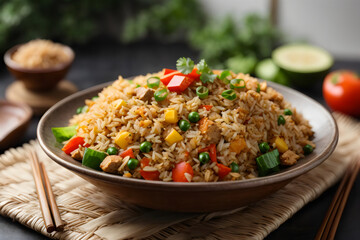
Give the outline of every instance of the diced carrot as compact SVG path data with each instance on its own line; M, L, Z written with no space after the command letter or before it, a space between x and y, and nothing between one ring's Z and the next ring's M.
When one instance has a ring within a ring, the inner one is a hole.
M231 172L231 168L225 166L225 165L217 163L218 171L218 175L221 180L223 178Z
M84 138L79 136L75 136L77 137L72 138L62 149L65 153L69 155L70 153L79 148L79 145L83 146L85 143Z
M172 177L174 182L190 182L188 178L185 175L186 173L190 175L190 176L192 180L193 174L193 169L191 165L189 163L185 162L181 162L176 164L172 171Z
M178 71L176 70L164 68L163 70L163 72L164 70L163 75L171 74L170 73Z
M208 111L210 111L213 106L211 105L200 105L199 108L204 108Z
M119 154L122 158L124 158L128 156L130 156L130 158L135 158L134 155L133 150L130 148L126 150Z
M246 142L244 138L240 138L236 139L230 142L229 150L232 152L236 152L234 153L238 154L244 149L247 147Z
M210 122L207 117L204 117L200 119L199 124L199 129L202 134L206 133L207 130Z
M148 171L140 170L140 175L146 180L159 180L159 178L160 172L158 171Z

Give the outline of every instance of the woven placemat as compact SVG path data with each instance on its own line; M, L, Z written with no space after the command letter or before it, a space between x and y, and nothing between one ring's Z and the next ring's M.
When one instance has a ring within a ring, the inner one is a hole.
M124 239L133 238L162 239L166 238L173 239L203 238L212 239L220 238L229 239L262 239L288 219L306 204L317 197L341 177L353 153L357 151L360 144L360 123L340 114L334 114L338 124L340 135L339 143L334 153L323 164L298 178L274 194L250 206L230 211L199 214L173 213L151 210L125 203L116 198L104 194L97 188L49 159L40 149L37 142L33 141L18 148L9 150L0 156L0 213L13 219L49 237L57 239ZM39 205L27 152L31 148L36 148L41 161L45 163L48 174L54 190L61 215L67 224L63 232L48 234L45 229Z

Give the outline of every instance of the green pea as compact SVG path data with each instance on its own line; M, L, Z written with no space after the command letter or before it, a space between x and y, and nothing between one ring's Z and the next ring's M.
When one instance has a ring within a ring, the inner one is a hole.
M191 125L187 120L181 119L183 120L180 120L178 124L179 128L183 131L187 131L191 126Z
M107 153L110 155L117 155L118 151L119 150L115 147L110 147L107 149Z
M190 122L195 123L199 121L200 120L200 116L198 112L190 112L188 116L188 118Z
M139 164L139 161L137 159L133 158L132 158L128 160L127 165L130 170L132 170L136 169Z
M83 107L79 107L78 109L77 107L76 114L81 114L82 112Z
M285 119L282 115L279 115L278 120L278 125L285 125L286 120Z
M292 111L289 109L284 109L284 114L287 115L292 115Z
M239 172L239 165L234 162L233 162L230 164L231 172Z
M200 153L198 157L199 157L199 160L201 164L205 164L209 162L210 161L210 157L209 153L205 152L201 152L203 153Z
M152 145L150 142L146 141L140 144L140 151L144 153L147 153L151 151Z
M313 147L310 145L308 144L303 147L303 152L304 150L305 155L307 155L313 152Z
M268 143L267 142L263 142L259 144L259 148L261 152L261 153L265 153L269 151L270 149L270 147Z

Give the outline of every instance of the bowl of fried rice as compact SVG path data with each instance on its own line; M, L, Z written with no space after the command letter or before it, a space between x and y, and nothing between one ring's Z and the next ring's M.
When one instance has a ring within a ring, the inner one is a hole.
M292 89L270 82L263 81L241 73L237 74L227 71L211 70L203 60L196 65L189 59L183 58L178 60L177 70L167 69L157 73L134 77L130 80L120 77L116 81L99 85L72 95L53 106L40 120L37 133L40 145L48 156L63 167L67 168L96 186L106 194L116 195L122 200L142 206L155 209L186 212L206 212L237 208L261 199L276 191L294 179L322 163L334 150L338 137L337 126L331 114L316 101Z

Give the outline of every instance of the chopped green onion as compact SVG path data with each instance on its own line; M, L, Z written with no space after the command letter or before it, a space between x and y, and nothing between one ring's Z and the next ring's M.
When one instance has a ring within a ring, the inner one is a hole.
M313 147L310 145L308 144L303 147L303 152L304 150L305 155L307 155L313 152Z
M155 88L159 87L160 83L160 78L155 76L148 78L147 81L147 86L150 88Z
M270 149L270 147L268 143L267 142L263 142L259 144L259 148L261 152L261 153L265 153L269 151Z
M284 109L284 114L287 115L292 115L292 111L289 109Z
M138 88L142 86L140 84L136 84L136 87L134 88Z
M188 116L188 118L190 122L195 123L199 121L200 120L200 116L198 112L190 112Z
M84 155L82 161L82 165L89 167L96 170L101 170L100 165L102 161L106 158L107 154L103 152L97 151L89 148L85 148Z
M61 143L65 141L70 139L71 138L76 134L76 130L77 126L70 126L68 127L59 127L51 128L52 132L56 139L56 141Z
M99 98L98 96L94 96L94 98L93 96L91 100L94 101Z
M226 99L231 100L235 100L237 96L236 95L235 91L231 89L227 90L226 90L222 92L221 96L225 98Z
M159 102L165 100L168 95L168 91L165 89L160 89L162 90L157 90L154 94L154 96L155 100Z
M258 83L257 85L256 92L260 93L260 84Z
M280 170L279 168L280 162L279 157L279 153L277 149L276 149L272 151L264 154L256 158L256 162L258 167L259 176L265 176L273 172L276 172Z
M245 88L246 86L245 80L241 79L232 79L230 82L230 88L233 89Z
M204 98L208 97L209 91L207 87L203 86L200 86L196 88L196 93L199 97L201 99L206 99Z
M230 77L232 76L230 71L229 70L225 70L223 71L222 71L219 77L220 80L226 84L229 84L230 82L229 76Z
M127 165L130 170L132 170L136 169L139 164L139 160L134 158L132 158L128 160Z
M279 115L278 120L278 125L280 126L281 125L285 125L286 120L285 119L282 115Z
M78 107L76 111L76 114L81 114L82 112L83 107Z
M230 164L231 172L239 172L239 165L234 162L233 162Z

